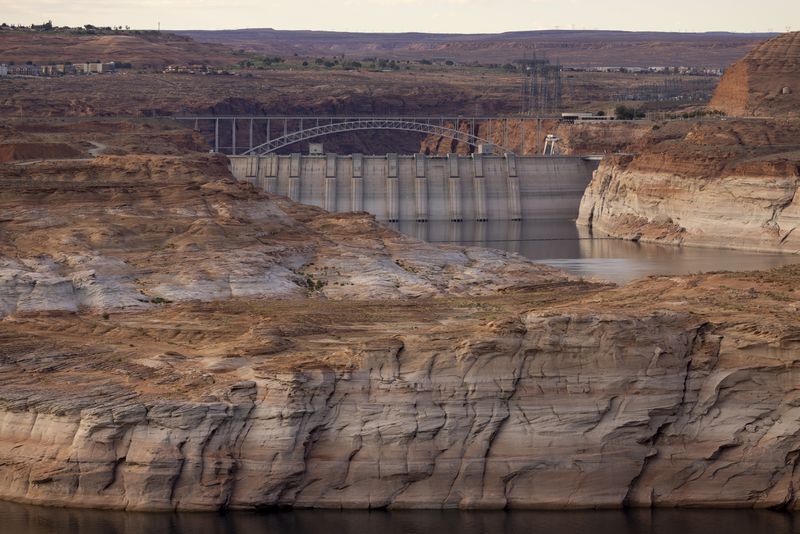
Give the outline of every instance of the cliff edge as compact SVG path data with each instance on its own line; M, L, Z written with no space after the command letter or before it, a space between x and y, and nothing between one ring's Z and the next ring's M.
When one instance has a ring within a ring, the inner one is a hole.
M800 112L800 31L784 34L765 42L749 53L726 71L712 99L710 107L733 116L777 116L790 115L797 116Z
M629 147L630 154L607 158L596 172L582 199L579 222L599 233L626 239L665 243L779 252L800 253L800 154L800 121L796 117L800 104L798 85L800 81L800 33L789 33L766 42L737 63L726 73L710 106L731 115L771 115L771 118L722 118L667 122L653 126L651 131Z

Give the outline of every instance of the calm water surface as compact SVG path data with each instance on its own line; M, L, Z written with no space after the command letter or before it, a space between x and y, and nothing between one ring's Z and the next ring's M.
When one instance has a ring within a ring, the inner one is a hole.
M403 221L392 225L396 230L433 243L451 243L486 247L517 252L529 258L567 271L576 275L621 283L651 275L675 275L728 270L735 271L760 270L800 262L800 255L755 253L750 252L693 247L679 247L637 243L591 235L587 228L578 227L572 220L529 220L525 221L459 222L425 222Z
M280 511L265 513L192 514L142 513L55 509L0 502L0 532L11 534L117 534L125 533L174 534L425 534L651 534L784 534L797 533L800 523L796 515L767 511L693 510L573 511L554 512L522 511L507 512L415 511Z

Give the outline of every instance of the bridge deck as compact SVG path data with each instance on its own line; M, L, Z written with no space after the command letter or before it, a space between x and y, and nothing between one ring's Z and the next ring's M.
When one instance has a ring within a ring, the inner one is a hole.
M374 129L409 131L450 138L474 146L491 145L496 152L502 154L516 152L522 155L539 152L538 140L542 131L542 120L560 120L555 116L506 116L420 115L408 114L400 116L374 116L352 115L343 116L253 115L238 116L234 115L221 116L205 115L172 117L177 121L187 123L196 130L206 134L215 151L233 155L255 152L265 154L317 137L339 133ZM526 142L526 133L535 132L533 146ZM514 128L509 127L512 120Z

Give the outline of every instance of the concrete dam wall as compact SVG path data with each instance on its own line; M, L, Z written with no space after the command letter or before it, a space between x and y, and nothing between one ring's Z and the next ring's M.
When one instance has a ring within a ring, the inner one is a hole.
M272 154L263 156L229 156L231 171L238 179L250 182L268 192L286 196L295 201L317 206L332 212L366 211L385 221L409 221L516 220L536 218L576 218L581 198L599 162L581 157L516 156L512 154L501 156L480 155L462 156L452 154L445 157L424 155L400 156L391 153L385 156L341 155L277 155Z

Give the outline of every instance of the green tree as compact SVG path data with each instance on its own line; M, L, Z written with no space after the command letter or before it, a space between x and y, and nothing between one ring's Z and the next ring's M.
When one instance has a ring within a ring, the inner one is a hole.
M645 113L635 108L624 105L620 105L615 108L615 115L616 119L621 120L632 120L645 117Z

